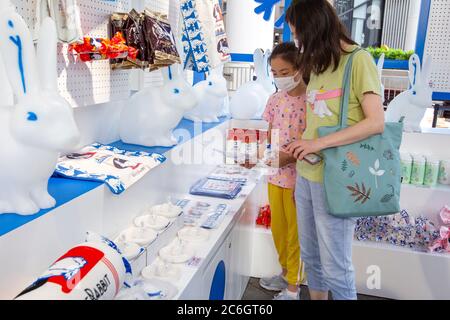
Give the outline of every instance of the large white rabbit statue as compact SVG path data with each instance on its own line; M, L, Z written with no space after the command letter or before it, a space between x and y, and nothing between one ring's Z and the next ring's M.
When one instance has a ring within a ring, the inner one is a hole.
M430 78L432 66L432 61L431 57L426 57L424 60L422 69L421 70L420 58L415 54L410 57L409 64L409 72L410 88L397 96L389 105L386 112L386 122L398 122L404 116L404 131L411 132L421 132L420 124L425 114L427 108L432 107L432 97L433 91L430 85Z
M2 184L0 191L0 213L16 213L22 215L30 215L55 206L55 200L47 191L49 177L53 174L60 151L69 151L78 144L80 137L78 129L73 117L73 111L69 104L57 93L57 36L55 24L50 18L44 20L40 32L39 42L36 56L31 34L21 16L17 14L13 6L7 5L0 12L0 52L4 69L0 67L0 72L7 72L0 75L1 87L8 86L8 79L14 94L15 105L6 105L0 102L0 114L0 180ZM2 97L2 100L11 101L11 97Z
M385 58L385 54L383 53L380 57L378 61L377 66L379 78L381 85L381 96L382 102L384 105L385 101L385 87L382 82L382 76L384 64Z
M269 61L268 61L272 52L268 49L265 54L259 49L257 49L254 54L255 74L257 78L255 81L250 81L242 85L231 98L230 105L230 113L233 118L238 119L260 119L265 109L268 99L276 90L270 70Z
M185 118L194 121L199 121L208 123L215 122L219 122L218 117L222 115L225 107L225 100L228 96L227 85L225 78L223 76L223 65L222 65L211 71L206 80L201 81L194 85L194 90L197 96L198 104L193 110L189 111L185 114Z
M194 108L197 104L197 99L192 86L183 78L180 64L162 69L164 83L162 87L148 87L143 89L132 96L129 101L128 105L123 108L120 119L120 136L123 142L145 146L158 146L169 147L177 144L177 140L173 135L173 130L179 123L186 112Z

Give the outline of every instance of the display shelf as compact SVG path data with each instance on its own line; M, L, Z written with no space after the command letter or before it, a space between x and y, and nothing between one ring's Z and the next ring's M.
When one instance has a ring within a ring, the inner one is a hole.
M38 219L55 209L62 206L76 198L83 195L102 185L100 182L74 180L54 177L50 179L48 187L49 192L55 199L57 203L55 207L50 209L42 210L37 214L29 216L22 216L14 214L0 214L0 237L36 219Z
M428 253L415 251L408 248L399 247L385 243L374 243L354 241L353 246L353 261L356 272L356 281L358 293L395 299L431 300L444 299L450 299L450 254Z
M402 184L402 187L406 189L409 189L414 190L419 192L427 190L425 191L428 192L435 192L433 191L440 192L445 192L449 193L450 191L450 186L448 185L443 185L439 184L435 186L431 187L423 185L424 186L409 184Z
M272 233L271 228L266 228L265 226L257 225L256 225L254 230L256 233L265 234L269 234L271 235Z
M405 253L421 255L425 256L432 256L446 259L450 259L450 254L434 252L430 252L422 251L414 249L407 247L394 245L386 242L365 241L353 240L353 246L357 246L369 248L374 249L380 249L392 251L396 251L400 253Z
M39 218L57 208L103 185L103 183L62 178L58 177L52 177L49 181L48 189L50 194L56 199L57 203L55 207L50 209L42 210L37 214L29 216L21 216L14 214L0 214L0 237L13 230L22 226L27 223ZM183 119L175 130L186 130L190 133L190 137L193 138L219 125L228 120L228 117L221 117L219 123L203 123L201 126L187 119ZM123 150L136 151L154 152L163 154L168 152L176 146L168 148L156 147L145 147L136 145L126 144L120 141L110 144Z
M220 117L218 123L201 123L197 123L197 124L192 121L183 118L180 123L175 129L175 137L176 135L176 130L183 129L188 131L191 138L193 138L200 134L221 124L230 119L227 117ZM159 146L151 147L146 147L138 145L128 144L121 141L117 141L111 144L111 145L120 149L132 151L142 151L150 153L154 152L157 153L164 154L174 148L172 147L157 147ZM182 143L187 141L181 141Z
M218 130L210 130L186 143L175 147L172 153L167 154L169 159L162 165L155 168L121 195L114 195L105 187L98 187L53 210L37 219L0 237L0 259L4 261L0 283L0 299L11 299L32 282L54 261L70 248L84 241L86 231L92 231L113 238L130 225L135 217L147 206L165 202L168 196L179 198L187 193L192 183L212 171L218 164L177 164L171 159L177 150L189 149L193 146L207 143L218 134L223 135L230 124L226 122L219 125ZM236 206L233 212L237 212L226 217L204 249L197 254L204 258L197 267L188 267L185 280L179 284L179 297L189 299L201 298L208 299L212 283L209 278L215 270L215 259L226 261L227 269L226 296L231 299L239 299L243 294L248 278L251 252L252 232L240 226L253 222L257 214L257 210L251 199L252 193L244 190L241 197L233 200ZM156 256L159 248L168 243L175 235L180 225L173 224L168 231L162 233L132 265L135 270L135 274L139 274L142 268L152 262ZM223 154L217 154L217 161L223 162ZM212 198L203 198L212 201L225 201Z
M223 200L213 199L206 197L194 196L190 196L190 198L200 201L205 201L215 203L222 203L227 204L230 208L230 212L226 215L217 229L211 229L208 241L204 244L197 246L195 257L201 259L199 265L195 267L184 264L180 266L182 270L183 275L176 285L179 290L179 292L176 299L208 299L208 296L194 296L199 293L190 286L197 286L196 277L202 277L205 269L207 268L210 261L222 245L227 237L229 236L231 231L246 213L244 209L247 198L239 198L232 200ZM252 183L245 186L243 192L247 192L251 197L251 193L256 184ZM241 257L241 259L246 259L245 257Z
M435 223L439 223L438 219L438 214L443 207L450 204L450 186L440 185L433 187L418 186L407 184L402 184L401 195L400 200L401 208L406 210L412 216L416 217L421 216L425 216Z

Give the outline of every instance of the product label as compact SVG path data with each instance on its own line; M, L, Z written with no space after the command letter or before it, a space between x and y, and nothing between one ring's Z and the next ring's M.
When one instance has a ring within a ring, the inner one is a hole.
M105 274L103 278L98 282L94 288L87 288L84 290L87 295L84 300L97 300L101 297L107 292L108 288L111 284L107 274Z

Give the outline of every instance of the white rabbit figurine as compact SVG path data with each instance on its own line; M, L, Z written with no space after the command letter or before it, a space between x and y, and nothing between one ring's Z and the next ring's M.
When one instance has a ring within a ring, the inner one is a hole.
M50 18L44 20L41 29L37 52L36 56L31 34L21 16L17 14L13 6L9 5L0 12L0 52L5 68L0 68L0 72L7 71L0 78L4 87L8 78L15 97L16 105L0 106L0 144L2 149L0 157L0 180L2 184L0 191L0 213L16 213L22 215L30 215L55 206L55 200L47 191L49 177L53 174L60 152L69 151L76 146L80 138L79 132L73 117L73 111L69 104L57 93L57 36L55 24ZM12 98L1 97L7 101Z
M193 110L189 111L185 114L185 118L193 121L197 121L209 123L214 122L219 122L218 117L222 115L224 108L225 100L228 96L227 85L225 78L223 76L223 65L222 65L211 71L206 80L201 81L194 85L194 89L198 101L198 105Z
M381 85L381 96L382 102L384 105L385 101L385 88L382 81L382 76L384 64L385 58L385 54L383 53L380 57L378 61L377 66L379 78Z
M255 74L258 80L254 81L250 81L242 85L233 96L230 102L230 113L233 118L238 119L260 119L265 109L269 97L275 92L275 88L268 61L271 53L268 49L265 54L259 49L257 49L254 54Z
M386 114L386 122L398 122L404 116L404 131L409 132L421 132L420 124L425 114L427 108L432 107L432 97L433 91L430 85L430 78L432 66L432 61L431 57L426 57L424 61L422 69L421 68L420 60L416 53L410 57L409 64L409 72L410 88L397 96L388 106Z
M162 87L147 87L138 92L131 97L128 105L123 108L120 119L120 136L123 142L145 146L158 146L169 147L177 144L177 141L172 132L175 127L179 124L184 114L189 110L193 109L197 104L197 98L191 85L183 78L180 64L162 69L164 83Z

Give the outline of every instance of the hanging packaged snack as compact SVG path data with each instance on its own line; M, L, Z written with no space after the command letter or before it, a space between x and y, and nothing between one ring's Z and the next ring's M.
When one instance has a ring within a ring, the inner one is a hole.
M81 61L85 62L109 59L116 59L130 57L136 57L137 52L134 48L126 46L125 40L119 31L112 39L84 37L83 42L69 45L69 51L73 54L78 55Z
M145 37L147 44L147 52L149 56L150 69L155 69L168 66L174 64L181 63L181 60L175 44L175 39L173 35L170 23L168 21L166 16L146 10L145 9L143 22Z
M128 19L128 13L113 13L110 18L110 36L112 37L119 32L123 35L125 35L125 31L126 23ZM118 58L114 59L111 59L111 69L129 69L136 66L135 64L130 62L125 58Z
M138 54L134 60L133 57L127 57L127 60L132 63L139 68L144 68L148 66L147 49L143 27L142 22L141 24L142 16L134 9L128 14L128 18L125 24L125 31L124 35L128 46L130 46L138 50Z

